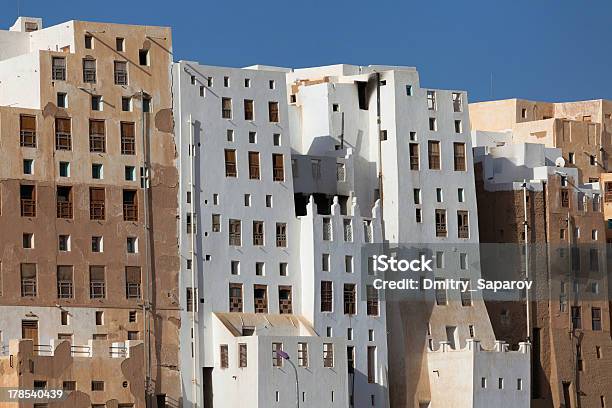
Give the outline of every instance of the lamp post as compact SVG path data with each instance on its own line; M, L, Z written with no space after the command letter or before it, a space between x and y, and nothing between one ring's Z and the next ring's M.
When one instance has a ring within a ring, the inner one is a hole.
M285 352L281 350L275 350L276 355L287 361L292 367L294 371L295 376L296 392L296 404L297 408L301 407L300 406L299 399L299 385L297 369L293 362L290 360L290 356Z

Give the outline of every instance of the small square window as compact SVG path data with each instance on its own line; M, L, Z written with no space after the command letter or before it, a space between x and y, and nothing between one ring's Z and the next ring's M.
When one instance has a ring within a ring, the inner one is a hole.
M521 117L523 118L527 118L527 110L526 108L522 108L521 111Z
M34 235L31 233L24 233L23 236L22 241L22 245L24 249L30 249L34 248Z
M23 173L26 175L31 175L33 174L34 166L33 168L34 161L31 159L24 159L23 162Z
M205 97L206 92L205 91L205 87L200 85L199 90L200 97Z
M273 80L269 80L269 89L275 89L275 81Z
M412 141L417 141L417 133L413 131L412 130L409 134L409 140Z
M86 49L93 49L93 37L90 35L85 35L84 40L84 44Z
M233 142L234 140L234 130L230 129L227 129L227 141L229 142Z
M347 339L348 341L352 341L353 339L353 329L349 327L348 329L347 327Z
M103 165L98 163L94 163L93 165L92 163L92 178L95 179L103 179Z
M224 87L229 87L230 85L230 78L226 76L224 78Z
M232 260L230 263L230 271L231 275L239 275L240 273L240 262L235 260Z
M139 337L138 334L140 332L136 331L128 331L128 334L127 339L130 340L138 340ZM120 404L119 407L122 407Z
M339 105L337 104L332 104L332 111L334 112L338 112L339 110Z
M436 199L439 203L443 202L443 193L441 188L436 188Z
M256 262L255 267L255 272L257 276L264 276L265 274L265 266L263 262Z
M213 205L219 205L219 194L215 193L213 195Z
M437 123L436 118L429 118L429 130L432 131L437 131Z
M92 95L91 98L91 110L94 111L102 111L103 109L103 105L102 96L96 95Z
M135 167L133 166L125 166L125 180L128 181L135 181L136 172L135 171Z
M463 202L465 201L465 197L464 190L463 188L458 188L457 192L458 194L458 202Z
M124 38L117 37L116 40L116 50L121 52L125 51L124 44L125 46L125 42Z
M413 95L412 86L413 85L406 85L406 94L407 96L411 96Z
M249 194L244 194L244 204L246 207L250 207L251 205L251 195Z
M568 155L568 162L571 164L575 164L575 154L573 152L569 152Z
M148 113L151 111L151 99L149 96L145 96L143 99L142 104L142 108L143 112Z
M137 312L135 311L129 311L129 315L128 320L130 323L135 323L137 319Z
M126 242L126 247L127 253L133 254L138 252L138 241L137 237L127 237Z
M266 195L266 199L265 197L266 203L266 207L271 208L272 206L272 195Z
M213 77L209 77L205 78L207 79L207 85L209 88L213 86Z
M257 141L257 136L256 132L249 132L248 136L249 138L249 143L256 143Z
M139 65L144 66L148 66L150 65L149 56L149 50L144 49L140 49L142 50L139 50Z
M282 276L287 276L288 274L288 264L283 262L279 263L279 275Z
M249 78L245 78L244 82L244 86L247 88L249 88L251 84L251 80Z
M59 162L59 173L60 177L70 177L70 163L68 162Z
M132 98L130 97L122 97L122 111L127 112L133 111L132 110Z
M455 133L462 133L462 124L461 120L455 120L454 123Z
M273 142L274 146L280 146L281 144L281 135L277 133L274 133L273 136Z
M62 252L66 252L70 251L70 235L59 235L58 240L58 250Z
M57 107L60 108L67 108L67 94L62 92L58 92L57 95Z
M103 238L100 236L92 236L91 241L91 251L95 253L99 253L103 252Z

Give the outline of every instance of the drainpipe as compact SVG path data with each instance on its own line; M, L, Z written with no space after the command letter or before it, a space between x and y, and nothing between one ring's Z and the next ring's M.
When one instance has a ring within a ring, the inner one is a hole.
M191 286L192 290L191 303L191 325L193 340L192 375L192 406L197 408L197 353L198 349L197 344L196 316L197 296L198 292L196 288L196 258L195 254L196 224L196 218L194 208L195 195L194 194L194 163L195 159L194 136L194 125L191 114L189 116L189 131L190 139L189 143L190 157L190 181L189 185L190 191L190 209L192 226L191 233L190 253L191 265Z
M523 183L523 194L524 216L524 225L525 243L524 241L525 249L525 278L528 282L529 278L529 256L528 233L528 221L527 198L527 180L525 179ZM531 328L530 301L529 290L527 287L526 292L526 317L527 341L530 342Z
M143 304L143 314L145 330L145 361L146 367L145 390L145 399L147 407L152 407L151 395L151 391L150 387L151 383L151 326L149 319L150 302L151 298L150 285L150 243L149 206L148 196L149 192L149 171L148 148L146 140L146 132L144 102L144 90L140 89L141 103L141 120L143 159L143 173L142 177L144 178L143 189L144 220L145 240L145 286Z

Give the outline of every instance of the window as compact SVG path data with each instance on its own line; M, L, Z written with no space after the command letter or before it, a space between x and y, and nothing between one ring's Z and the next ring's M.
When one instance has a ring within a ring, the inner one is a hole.
M321 177L321 160L319 159L311 159L311 170L312 178L316 180L320 179Z
M436 278L435 281L435 295L436 305L443 306L447 304L447 294L446 290L443 286L444 280L442 279Z
M453 111L456 112L462 112L462 94L458 92L453 92L452 95Z
M345 272L348 273L353 273L353 257L349 255L346 255L344 265L345 263Z
M76 381L63 381L62 388L65 391L75 391L76 389Z
M273 181L284 181L284 164L283 155L281 154L272 154L273 170Z
M230 261L230 273L233 275L239 275L240 273L240 262L235 260L231 260L233 261Z
M135 124L131 122L121 122L121 154L126 155L135 155Z
M90 220L105 220L105 192L104 188L95 188L91 187L90 190Z
M387 130L381 130L379 136L381 141L386 141L387 139Z
M568 155L568 162L571 164L575 164L575 153L573 152L569 152Z
M229 245L237 246L241 246L241 222L240 220L230 219L229 222Z
M20 115L20 147L29 147L36 148L36 117L28 115Z
M581 307L579 306L572 306L571 308L572 328L575 329L582 329L581 320Z
M440 170L440 141L428 141L428 155L429 169L434 170Z
M323 346L323 362L324 362L323 366L329 368L333 368L334 366L334 358L333 343L324 343Z
M254 120L254 104L253 100L244 99L244 119L250 121Z
M410 170L419 170L419 145L416 143L410 143L409 146L410 168Z
M254 291L253 289L254 299L254 309L255 313L268 313L267 285L254 285Z
M346 181L346 177L345 164L343 163L336 163L336 177L337 181L343 182Z
M466 171L465 150L465 143L453 143L454 161L454 171Z
M34 161L31 159L24 159L23 162L23 174L26 175L32 175L33 173L33 167Z
M279 286L278 290L279 302L279 314L292 314L292 290L291 286Z
M122 97L121 100L122 111L127 112L133 111L132 110L132 98L130 97Z
M487 386L487 381L485 377L482 377L481 380L481 388L486 388Z
M264 245L264 225L263 221L253 221L253 245L258 246Z
M244 206L249 207L251 206L251 195L249 194L244 194Z
M58 250L64 252L70 251L70 235L59 235L58 240Z
M333 285L331 281L321 281L321 302L320 306L321 312L332 312L333 302Z
M344 314L351 315L356 314L356 291L355 284L344 284Z
M242 312L243 308L242 284L236 283L229 283L229 312Z
M21 272L21 297L37 297L37 269L36 264L26 263L20 264Z
M73 215L72 187L60 186L56 187L56 212L57 218L72 219Z
M322 256L322 265L321 267L322 271L327 272L331 271L330 270L330 254L326 253L323 253Z
M422 209L418 208L416 208L415 211L415 222L418 223L422 223Z
M90 152L94 152L103 153L106 151L105 136L105 122L102 120L89 120L89 138Z
M222 98L222 118L229 119L233 118L232 117L232 102L231 98Z
M136 171L135 167L133 166L125 166L124 169L124 177L126 181L135 181Z
M237 177L236 155L236 151L232 149L225 149L225 171L226 177Z
M412 86L413 85L406 85L405 87L406 91L406 95L408 96L412 96L413 95Z
M297 352L298 356L298 366L301 367L308 367L308 344L304 342L299 342L298 344L298 348Z
M473 305L472 304L471 287L471 283L469 279L461 279L461 280L466 287L468 289L460 291L461 305L465 307Z
M104 381L92 381L91 384L91 390L94 391L104 391Z
M92 179L103 179L103 165L98 163L93 163L92 166Z
M273 80L269 80L269 89L275 89L275 81Z
M437 123L436 118L431 117L430 119L429 117L429 130L432 131L437 131Z
M143 97L142 102L142 108L143 112L147 113L151 111L151 97L145 94Z
M345 242L352 242L353 240L352 221L349 219L343 219L343 238Z
M468 259L467 258L467 253L460 253L459 261L459 265L461 270L467 270L468 265L467 264Z
M64 81L66 78L66 61L64 57L52 57L52 80L59 80Z
M323 240L326 241L331 241L332 239L332 228L331 219L325 216L322 220L322 226Z
M139 299L141 296L141 268L136 266L125 266L125 270L126 288L125 286L126 294L126 299Z
M87 58L83 60L83 82L86 83L96 83L96 59Z
M121 52L125 51L125 46L124 48L125 42L124 38L117 37L116 40L116 51L120 51Z
M126 249L127 253L132 254L137 253L138 251L138 241L137 237L127 237L126 240Z
M454 120L454 127L455 133L462 133L462 121L460 120Z
M266 195L265 198L265 204L267 208L271 208L273 204L272 197L272 195Z
M226 137L228 142L233 142L234 140L234 130L232 129L227 129L226 133Z
M91 241L91 248L92 252L97 253L103 252L103 238L100 236L92 236Z
M527 118L527 110L526 108L522 108L521 111L521 118Z
M59 108L67 108L67 94L62 92L58 92L57 95L56 101L58 109Z
M251 131L248 133L249 143L251 143L252 144L257 143L257 133L253 131Z
M249 166L249 179L256 180L260 179L260 167L259 152L249 152L248 154Z
M437 237L446 237L447 235L446 218L446 210L442 209L436 209L435 212L436 234Z
M56 150L71 150L71 120L68 118L55 118L55 146Z
M128 85L128 79L127 62L123 61L114 61L114 80L116 85Z
M458 234L458 238L469 238L469 227L468 212L466 211L458 210L457 213Z
M592 330L595 331L601 331L602 329L601 314L601 310L602 309L593 307L591 308L592 326Z
M136 194L136 190L123 190L123 221L138 221L138 200Z
M68 299L73 298L73 266L57 266L57 291L59 299Z
M91 35L87 34L84 38L84 47L87 49L92 49L93 47L93 38Z
M92 95L91 98L91 110L94 111L102 111L103 109L103 105L102 96L98 95Z
M284 262L280 262L282 263L279 263L279 276L288 276L288 264Z
M194 311L194 288L190 287L186 288L186 309L189 313ZM197 311L197 306L196 309Z
M89 274L90 276L90 299L105 298L105 266L90 266Z
M273 145L276 146L280 146L281 144L281 134L277 133L274 133L273 136Z
M561 207L568 208L569 208L569 190L567 189L561 189L560 192Z
M367 346L367 367L368 383L376 383L376 346Z
M220 368L228 368L229 366L229 356L228 345L226 344L221 344L220 347Z
M366 289L367 301L367 316L379 316L379 301L378 290L371 285L367 285Z
M241 343L239 345L239 368L243 368L247 367L247 344Z
M503 389L504 387L504 379L502 378L498 378L498 389Z
M436 201L439 203L443 202L443 196L442 189L440 188L436 188Z
M221 218L220 214L212 214L211 221L211 226L212 232L220 232L221 226Z
M36 217L36 191L34 185L21 185L20 188L21 217Z
M457 198L458 202L465 202L465 198L464 189L462 188L458 188L457 191Z
M436 92L434 91L428 90L427 93L427 106L428 110L436 110Z
M287 228L285 223L276 223L276 246L279 247L286 247L287 245L287 236L286 232Z
M278 102L269 102L268 105L269 117L269 121L275 123L275 122L279 122L279 106Z
M139 52L139 65L144 66L149 66L150 64L150 53L148 49L140 49Z

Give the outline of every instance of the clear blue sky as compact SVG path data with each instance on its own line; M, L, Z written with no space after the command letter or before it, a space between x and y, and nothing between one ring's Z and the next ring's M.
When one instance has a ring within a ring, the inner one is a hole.
M173 30L175 59L188 59L211 65L242 66L257 64L300 67L340 63L401 65L416 66L420 72L422 85L429 87L463 89L468 91L472 101L491 99L491 73L493 73L493 98L498 99L516 97L552 101L612 98L612 0L578 0L400 0L352 1L324 0L299 1L293 0L177 0L173 1L113 0L86 1L82 0L2 0L1 26L6 30L16 18L18 1L22 15L43 17L47 26L71 19L171 26Z

